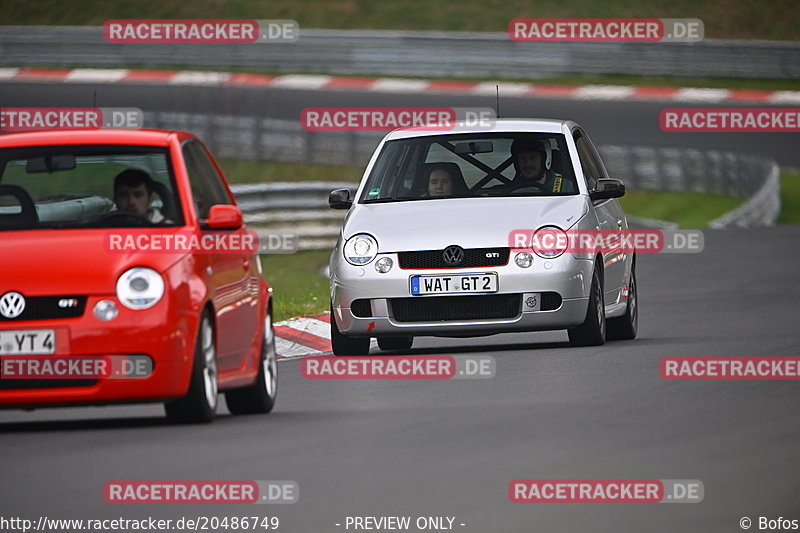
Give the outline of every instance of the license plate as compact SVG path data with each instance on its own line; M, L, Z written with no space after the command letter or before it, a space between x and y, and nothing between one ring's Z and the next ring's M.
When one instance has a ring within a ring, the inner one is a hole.
M411 276L411 295L438 294L460 294L493 293L498 291L498 281L496 273L479 273L475 274L443 275L433 275Z
M51 329L42 329L38 330L0 330L0 355L22 355L51 354L55 353L55 332Z

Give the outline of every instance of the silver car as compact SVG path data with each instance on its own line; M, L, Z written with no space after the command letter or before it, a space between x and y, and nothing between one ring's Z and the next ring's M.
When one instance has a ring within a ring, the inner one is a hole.
M370 338L376 337L381 350L409 350L415 336L466 337L512 332L566 329L573 346L602 345L606 339L634 339L638 323L635 255L628 249L587 250L534 246L542 232L555 233L628 230L627 220L616 198L625 194L624 183L609 176L600 157L582 127L571 121L532 119L499 119L490 127L471 130L462 127L455 131L401 130L389 133L377 147L354 197L348 189L333 190L328 201L332 208L349 209L330 261L331 335L335 355L363 355L369 353Z

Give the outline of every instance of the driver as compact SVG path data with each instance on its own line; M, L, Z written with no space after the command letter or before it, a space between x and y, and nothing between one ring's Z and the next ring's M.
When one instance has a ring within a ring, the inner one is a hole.
M114 200L118 211L134 213L142 216L152 223L157 224L170 223L158 208L152 206L154 198L154 180L145 172L134 169L127 169L118 174L114 180Z
M518 138L514 140L511 146L511 153L516 173L510 185L513 189L519 189L525 187L530 187L548 193L574 192L572 182L564 179L561 175L550 169L544 168L547 156L544 144L538 141Z

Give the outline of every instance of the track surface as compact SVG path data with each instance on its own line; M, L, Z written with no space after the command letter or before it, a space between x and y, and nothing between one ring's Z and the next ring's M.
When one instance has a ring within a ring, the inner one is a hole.
M187 112L266 116L274 118L299 120L302 109L308 107L377 107L382 106L437 107L496 107L495 97L437 94L393 94L358 91L335 91L240 87L190 87L124 84L34 83L0 82L0 106L11 107L40 106L92 106L95 88L98 92L97 103L98 107L136 107L146 110L170 110ZM596 144L628 144L689 147L733 150L770 156L784 166L800 167L800 151L796 150L798 135L788 133L664 133L659 128L658 115L663 108L740 107L759 107L755 104L684 104L677 102L586 101L558 98L512 97L501 95L501 114L506 117L529 117L573 119L583 126Z
M456 530L483 532L670 531L737 532L741 516L800 519L800 463L797 459L799 384L790 382L669 382L659 379L658 362L663 356L797 356L800 288L795 282L800 226L765 230L706 232L706 251L697 255L644 255L639 263L641 338L597 348L569 348L564 333L512 334L474 339L417 339L415 354L491 354L497 361L497 377L483 381L311 381L301 378L298 361L282 361L278 409L268 417L232 417L224 413L212 426L166 426L160 405L0 412L0 460L3 482L0 516L83 518L277 515L283 531L303 533L339 531L346 515L456 516ZM312 106L494 106L493 99L440 95L391 95L354 92L101 85L97 105L298 118L302 108ZM734 149L773 156L783 165L800 166L796 134L665 134L658 129L658 113L666 103L593 102L527 98L503 98L503 116L571 117L584 125L598 144L645 144ZM217 506L111 506L102 501L105 482L128 479L261 479L298 481L301 495L296 505L257 507ZM520 478L588 479L597 478L698 479L705 483L705 500L698 504L511 504L506 494L509 481ZM0 84L2 106L91 106L93 85L5 83Z
M55 518L241 516L254 514L251 506L114 506L103 503L103 483L117 479L289 479L299 482L301 495L298 504L255 508L256 513L280 516L282 531L305 533L340 531L345 515L455 515L457 530L482 532L671 531L738 532L740 516L800 517L800 461L796 460L800 431L797 412L800 384L789 382L670 382L659 379L658 362L663 356L797 356L800 286L795 283L800 226L767 230L707 231L705 252L694 255L641 255L639 266L641 309L640 339L593 348L568 348L565 333L513 334L469 340L419 339L415 354L489 354L497 358L497 377L482 381L312 381L301 378L298 361L282 362L278 410L267 417L232 417L225 414L210 426L166 426L158 406L143 406L0 413L0 454L4 484L1 515ZM610 478L701 479L705 484L705 500L698 504L511 504L506 493L509 481L519 478L564 479Z

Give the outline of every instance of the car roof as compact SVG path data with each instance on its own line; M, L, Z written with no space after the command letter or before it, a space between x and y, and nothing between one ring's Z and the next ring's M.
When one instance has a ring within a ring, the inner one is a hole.
M56 130L6 133L0 134L0 148L64 145L126 145L157 146L164 147L169 146L170 136L177 135L179 139L194 138L192 134L181 131L150 129L100 129L98 130Z
M488 127L480 127L472 128L464 126L462 122L456 123L456 130L452 131L443 129L407 128L395 130L387 135L386 140L392 140L425 136L482 133L515 133L519 132L534 133L562 133L564 126L569 128L575 126L574 122L568 120L554 119L522 118L497 118L492 120L492 125Z

